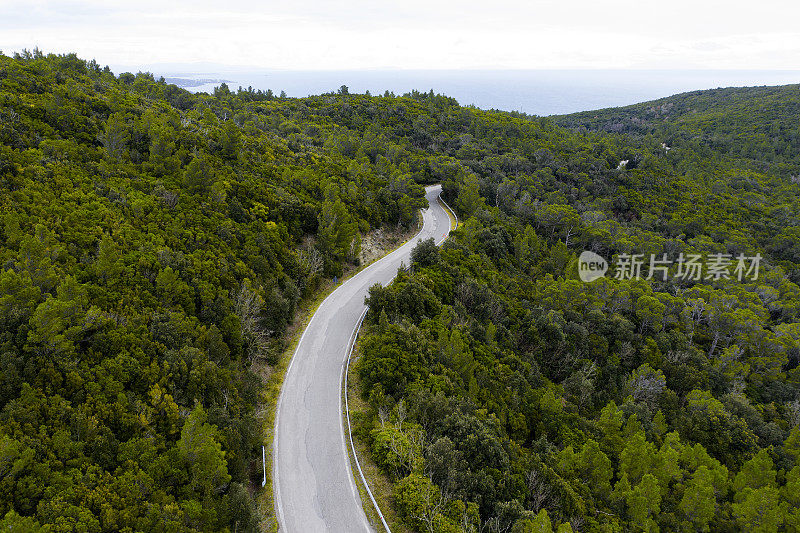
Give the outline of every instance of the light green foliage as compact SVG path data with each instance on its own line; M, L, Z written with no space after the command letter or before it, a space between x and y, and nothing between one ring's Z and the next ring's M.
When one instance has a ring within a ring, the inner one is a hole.
M391 425L374 431L372 451L374 458L379 465L392 473L399 479L413 472L421 471L423 466L422 449L422 442L423 434L421 428L415 427L406 428L402 430Z
M427 477L417 474L411 474L396 484L394 494L398 510L403 517L421 531L426 531L432 533L449 533L458 531L457 524L444 514L447 510L447 502L443 498L439 488L432 484Z
M598 421L598 426L602 434L605 446L612 454L617 455L621 452L624 445L621 431L624 420L621 410L620 412L613 400L601 410Z
M679 507L685 518L689 522L699 531L707 531L709 523L716 513L716 500L712 472L705 466L700 466L694 473L686 485Z
M32 517L22 517L12 510L7 512L6 514L0 522L0 530L9 533L38 533L43 531L40 525Z
M319 216L319 238L321 251L334 257L353 259L360 255L360 242L356 238L358 229L356 223L350 219L344 204L339 198L333 200L329 199L323 202L322 210Z
M696 411L702 412L708 416L718 418L728 416L724 406L720 401L713 397L709 391L693 390L686 397L689 408Z
M670 489L670 484L674 481L681 481L685 473L680 464L680 457L683 446L680 442L677 433L672 432L665 437L664 441L655 458L651 471L657 478L661 487L663 497Z
M778 490L771 487L762 487L757 489L747 488L743 489L738 502L733 504L733 514L739 527L743 530L761 533L774 532L783 524L787 510L787 502L780 502Z
M176 445L180 456L187 466L191 477L191 485L193 489L207 498L214 492L221 489L232 479L227 470L225 458L225 453L217 439L217 429L207 423L207 416L201 405L197 405L187 418L181 431L181 436Z
M529 531L532 533L549 533L552 529L551 521L546 510L542 509L531 522Z
M738 494L742 493L745 489L758 489L763 487L776 488L776 473L773 462L766 449L762 449L751 459L744 464L733 480L733 490ZM735 499L739 499L738 495Z
M475 213L477 209L481 206L482 200L479 189L479 183L477 179L474 175L470 175L465 181L459 193L457 206L464 215L469 216Z
M639 529L647 531L658 531L659 529L654 519L660 511L661 493L657 479L650 474L645 474L642 478L640 483L632 488L626 496L626 500L628 507L628 512L631 518L633 525Z
M565 473L565 477L571 474L587 486L593 493L602 498L607 498L611 492L611 480L614 474L614 470L611 461L601 449L596 441L589 439L583 446L579 453L575 454L569 446L562 451L559 464L561 471Z
M800 426L794 426L791 430L788 437L784 443L784 447L787 453L791 455L795 460L796 462L800 462Z
M625 446L620 455L620 472L626 474L629 480L633 483L638 483L644 475L652 470L656 459L656 449L654 445L646 440L644 433L640 431L632 435Z
M552 533L553 530L550 518L546 510L542 509L533 519L527 519L519 522L514 526L513 533Z
M361 237L374 228L411 228L424 201L423 184L438 183L463 224L438 251L431 249L389 287L372 287L357 369L370 410L358 425L383 469L398 480L397 502L405 521L420 531L510 530L547 519L565 531L570 519L587 531L797 529L797 406L800 294L797 87L726 89L688 94L627 108L545 119L462 107L449 97L415 91L400 97L336 93L297 99L221 86L211 95L189 93L145 74L116 76L92 62L33 51L0 58L0 468L0 513L20 527L70 531L253 531L257 520L248 485L260 467L259 380L254 370L275 362L300 299L312 295L322 281L360 263ZM587 285L575 277L576 256L585 248L604 256L722 254L763 256L759 279L677 280L674 265L667 280L619 280L610 274Z

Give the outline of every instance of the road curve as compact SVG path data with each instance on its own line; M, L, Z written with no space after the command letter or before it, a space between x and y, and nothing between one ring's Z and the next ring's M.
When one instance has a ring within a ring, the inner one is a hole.
M393 279L401 263L410 264L410 252L418 241L433 237L438 244L444 240L450 231L450 218L438 200L441 185L426 187L429 208L422 210L423 226L417 235L398 249L372 264L345 282L327 297L316 311L302 335L286 374L277 406L273 447L273 486L279 531L289 533L312 533L319 532L348 533L373 531L366 517L350 466L342 417L341 394L342 374L347 354L348 342L356 324L365 307L364 300L370 286L378 282L385 285Z

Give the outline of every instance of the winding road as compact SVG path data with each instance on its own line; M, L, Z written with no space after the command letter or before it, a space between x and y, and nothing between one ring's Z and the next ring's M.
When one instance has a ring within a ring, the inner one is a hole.
M367 520L351 469L342 414L341 386L348 345L352 332L365 308L364 300L370 286L378 282L385 285L394 278L401 263L410 264L410 252L418 241L433 237L438 245L446 238L451 228L450 218L438 199L442 185L425 188L429 207L422 211L423 227L416 236L396 250L370 265L337 288L320 305L303 333L286 374L277 407L273 448L273 485L279 531L289 533L333 532L337 533L374 532Z

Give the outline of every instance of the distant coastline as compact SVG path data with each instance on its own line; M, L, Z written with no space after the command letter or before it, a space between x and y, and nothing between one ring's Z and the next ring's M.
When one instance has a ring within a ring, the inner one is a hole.
M195 89L204 86L209 85L213 87L218 86L222 83L233 83L231 80L221 79L196 78L192 77L165 77L166 83L175 85L182 88L189 89Z
M335 91L342 85L347 85L351 93L363 93L368 90L374 95L389 91L399 95L415 90L436 92L455 98L461 105L473 105L480 108L522 112L532 115L547 116L629 105L689 91L734 86L783 85L800 82L800 71L688 70L469 70L463 71L435 70L375 70L321 71L233 70L221 66L199 70L173 66L160 68L155 66L151 70L156 77L165 76L166 80L193 92L211 92L224 81L233 90L250 87L264 91L271 89L276 95L284 90L289 97L301 97Z

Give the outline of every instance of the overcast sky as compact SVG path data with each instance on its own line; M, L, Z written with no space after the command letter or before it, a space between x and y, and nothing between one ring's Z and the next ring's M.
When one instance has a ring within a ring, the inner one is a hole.
M143 66L164 63L208 63L297 70L400 68L407 69L536 68L623 68L800 69L800 3L795 0L744 2L737 0L674 0L659 2L648 0L463 0L459 2L354 0L214 1L18 0L0 0L0 48L5 54L37 46L45 52L76 52L82 57L113 66Z

